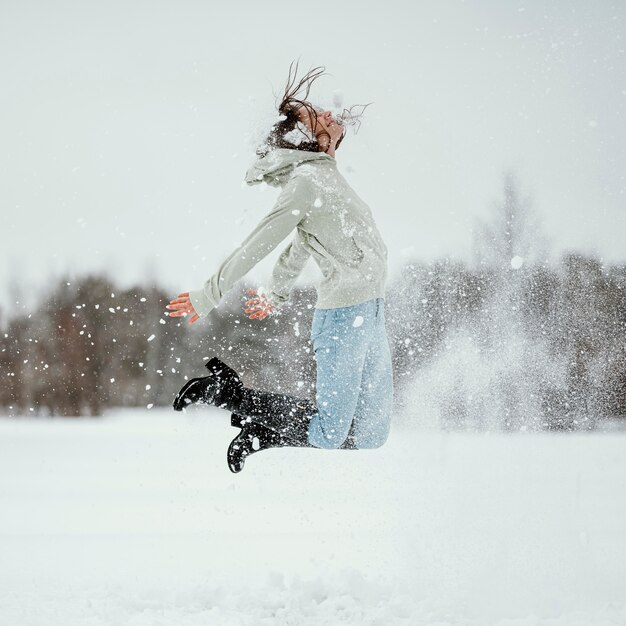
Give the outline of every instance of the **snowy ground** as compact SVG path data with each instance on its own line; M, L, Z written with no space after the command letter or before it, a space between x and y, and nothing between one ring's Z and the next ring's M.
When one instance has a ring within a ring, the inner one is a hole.
M626 434L439 434L394 429L386 447L376 451L271 450L252 457L241 475L230 474L225 463L225 448L234 434L225 412L199 406L182 415L169 410L115 411L98 420L0 419L0 625L5 626L182 626L367 624L543 626L626 625Z

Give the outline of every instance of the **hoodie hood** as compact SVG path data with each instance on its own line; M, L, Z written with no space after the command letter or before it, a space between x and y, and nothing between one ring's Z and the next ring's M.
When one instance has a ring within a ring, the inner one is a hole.
M259 184L263 182L272 186L282 186L287 182L296 166L304 162L327 160L335 161L334 158L323 152L312 152L301 150L285 148L276 148L263 157L257 159L247 171L244 180L249 185Z

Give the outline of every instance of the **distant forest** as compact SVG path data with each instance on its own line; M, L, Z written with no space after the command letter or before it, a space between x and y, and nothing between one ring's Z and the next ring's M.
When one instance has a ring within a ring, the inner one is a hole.
M607 266L596 257L574 252L563 253L557 263L546 261L548 250L528 201L521 199L513 173L504 175L503 194L487 220L476 220L473 263L442 259L430 261L407 260L400 272L389 280L386 298L386 322L393 355L396 412L406 415L420 414L420 395L410 391L426 381L439 406L437 419L444 428L534 429L565 430L593 429L599 419L626 420L626 265ZM123 290L107 275L61 277L43 295L32 313L9 314L0 309L0 377L0 412L6 415L98 417L108 407L166 407L187 378L206 375L202 364L215 354L240 371L245 384L315 399L315 362L309 337L316 296L314 287L296 288L279 314L262 320L249 320L244 311L245 289L257 287L243 279L208 317L191 326L185 318L169 318L164 307L174 295L155 285L140 285ZM464 348L456 351L461 335Z

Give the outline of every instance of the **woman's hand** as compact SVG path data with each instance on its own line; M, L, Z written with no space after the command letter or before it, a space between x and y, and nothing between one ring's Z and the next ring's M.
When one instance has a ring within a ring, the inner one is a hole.
M193 314L189 321L189 325L195 323L200 317L195 311L189 297L189 292L186 292L179 294L178 298L172 300L165 308L172 309L176 309L168 315L174 317L177 316L185 316L188 314Z
M257 294L257 296L246 301L245 306L250 305L249 308L245 308L245 313L252 313L252 315L248 315L249 319L263 319L274 311L274 307L268 302L265 295L258 295L256 289L246 290L246 293L253 294Z

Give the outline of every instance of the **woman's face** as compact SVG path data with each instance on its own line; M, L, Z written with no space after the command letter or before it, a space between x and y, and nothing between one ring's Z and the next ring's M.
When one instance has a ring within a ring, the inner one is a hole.
M313 132L320 143L323 144L328 142L327 133L332 141L336 142L342 136L345 131L344 126L336 119L335 119L330 111L324 111L317 107L313 107L317 113L317 120L311 115L306 107L300 107L298 111L298 118Z

